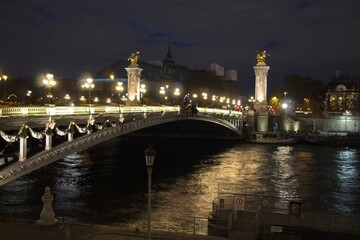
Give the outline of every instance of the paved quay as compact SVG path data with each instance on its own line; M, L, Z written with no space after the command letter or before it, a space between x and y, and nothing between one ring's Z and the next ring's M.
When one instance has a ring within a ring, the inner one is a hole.
M60 223L50 226L44 226L29 222L20 222L0 221L0 240L79 240L140 240L147 239L147 231L139 231L124 229L115 226L99 225L76 224L68 223ZM228 238L221 237L198 235L187 234L171 232L162 232L154 231L152 234L152 239L165 240L193 240L197 239L202 240L224 240Z

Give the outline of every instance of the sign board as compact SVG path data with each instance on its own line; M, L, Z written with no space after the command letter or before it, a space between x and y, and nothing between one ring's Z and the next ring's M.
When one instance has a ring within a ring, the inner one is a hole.
M290 204L290 213L296 215L300 214L301 212L301 202L295 201L291 201Z
M234 196L234 210L244 210L245 208L245 197L243 196L241 196L237 195L239 196Z

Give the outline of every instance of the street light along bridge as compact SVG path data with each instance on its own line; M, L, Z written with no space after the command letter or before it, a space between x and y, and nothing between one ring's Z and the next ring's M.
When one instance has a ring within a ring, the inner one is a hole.
M193 120L213 123L224 127L232 131L241 136L242 132L244 116L240 112L216 109L198 108L200 114L194 115L181 114L180 107L160 106L111 106L61 107L49 106L47 107L27 107L3 108L0 117L1 127L5 126L1 118L11 119L16 121L6 121L8 130L10 128L9 123L13 124L13 128L20 126L21 120L24 121L24 116L36 119L42 119L42 124L46 123L44 131L37 133L23 122L21 129L16 136L9 137L1 130L1 136L15 142L19 140L20 148L17 161L13 161L2 168L0 172L0 186L71 154L119 136L133 132L142 129L171 122L189 120ZM46 139L46 145L44 150L28 158L26 155L26 140L28 136L23 129L28 129L32 136L41 139L44 135ZM52 136L54 131L62 136L68 136L68 141L52 147ZM64 123L64 116L68 116L72 120L68 123L69 127L64 131L55 128L55 120ZM85 115L88 119L86 127L81 127L76 124L76 120L83 119ZM108 118L101 125L97 124L93 115L96 115ZM75 139L73 137L74 129L85 134ZM109 120L108 117L120 116L115 123ZM94 127L98 131L93 131ZM46 118L50 119L46 122Z

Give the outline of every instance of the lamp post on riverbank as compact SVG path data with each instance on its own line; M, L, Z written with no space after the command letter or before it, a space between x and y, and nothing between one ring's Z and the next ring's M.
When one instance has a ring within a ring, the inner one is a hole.
M148 174L148 217L147 222L148 240L152 239L151 238L151 176L155 158L156 152L152 147L152 145L149 145L145 152L144 151L147 168Z

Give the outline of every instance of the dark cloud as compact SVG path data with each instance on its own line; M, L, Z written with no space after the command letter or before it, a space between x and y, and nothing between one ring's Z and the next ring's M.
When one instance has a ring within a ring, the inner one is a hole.
M162 60L166 55L169 36L173 41L173 58L178 62L193 68L207 68L209 64L215 62L225 67L238 70L238 79L244 89L251 91L254 83L252 66L256 63L255 56L256 50L267 49L271 55L267 61L271 68L269 72L269 86L280 84L286 74L296 73L326 80L332 76L340 64L345 74L352 75L359 74L356 63L360 50L358 29L360 29L360 3L356 0L339 1L331 0L266 1L210 0L181 0L173 1L161 0L145 1L135 0L131 1L111 0L102 1L94 0L66 0L60 1L2 0L0 4L0 30L2 37L0 47L0 69L11 75L35 75L47 68L56 74L77 79L83 72L95 73L104 66L126 58L135 50L140 50L142 60Z

